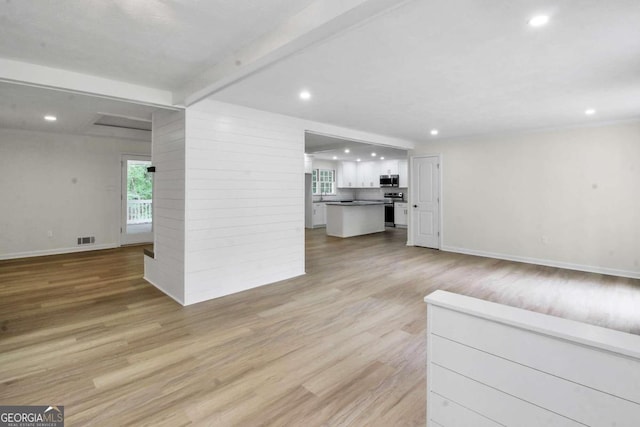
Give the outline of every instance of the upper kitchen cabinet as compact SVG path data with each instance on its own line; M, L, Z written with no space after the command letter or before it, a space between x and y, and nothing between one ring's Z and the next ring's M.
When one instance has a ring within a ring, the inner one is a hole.
M398 167L399 183L399 187L408 188L409 186L408 162L408 160L406 159L400 159L402 160L398 160Z
M339 163L338 167L337 178L337 184L339 188L353 188L358 187L357 178L357 166L356 162L343 161Z
M398 173L398 160L385 160L380 162L380 175L397 175Z
M399 187L408 187L408 159L400 159L398 160L385 160L380 162L380 175L399 175Z
M380 189L380 175L399 175L401 185L406 188L408 184L407 167L407 160L408 150L400 148L395 148L381 140L379 144L369 143L361 141L307 131L305 131L305 154L312 158L313 165L305 164L305 171L326 168L318 165L319 162L334 162L335 166L336 187L343 189L358 189L363 188Z
M399 160L384 160L380 162L380 175L399 175L400 187L409 187L409 161L406 159L401 159Z
M311 174L313 169L313 157L306 154L304 154L304 166L305 174Z
M337 188L380 188L380 175L399 175L399 182L400 187L408 187L408 162L405 158L401 160L369 161L363 162L344 161L338 163L337 170Z
M366 162L359 162L357 165L357 184L359 188L379 188L380 171L379 166L379 162L373 162L370 161Z

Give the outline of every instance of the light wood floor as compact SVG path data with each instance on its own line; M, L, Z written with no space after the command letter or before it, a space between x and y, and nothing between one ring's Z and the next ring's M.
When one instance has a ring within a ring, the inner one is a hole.
M142 248L133 247L89 253L0 262L0 404L63 404L69 425L165 425L313 426L322 425L394 426L425 425L425 308L423 297L438 288L640 334L640 281L527 265L405 246L406 231L390 229L387 233L348 239L328 238L322 229L307 232L307 275L239 294L183 308L142 280Z

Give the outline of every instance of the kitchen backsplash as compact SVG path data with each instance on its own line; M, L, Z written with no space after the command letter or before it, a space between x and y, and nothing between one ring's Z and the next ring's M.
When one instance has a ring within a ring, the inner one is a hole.
M404 200L407 200L408 196L408 188L387 187L389 188L354 189L338 188L336 195L322 195L322 201L356 200L380 200L384 199L384 193L388 193L391 192L396 193L400 192L404 193ZM313 201L320 201L320 196L313 196Z
M360 200L380 200L384 199L384 193L404 193L405 200L408 198L407 188L388 187L386 188L356 189L355 199Z
M351 189L337 188L337 195L323 195L322 198L323 201L329 201L350 200L354 200L354 195L355 189ZM313 196L313 201L319 201L321 197L319 196Z

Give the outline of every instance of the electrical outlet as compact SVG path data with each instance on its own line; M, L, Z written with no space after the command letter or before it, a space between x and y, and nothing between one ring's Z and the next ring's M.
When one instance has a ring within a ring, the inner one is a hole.
M48 230L47 232L47 236L50 238L54 237L53 236L53 232L52 230Z
M549 243L549 237L547 235L543 235L541 238L541 240L544 245L548 245Z

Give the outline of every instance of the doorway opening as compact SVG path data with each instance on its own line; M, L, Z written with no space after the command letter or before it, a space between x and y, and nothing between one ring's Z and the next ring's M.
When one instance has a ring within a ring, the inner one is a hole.
M408 153L406 149L338 136L325 134L307 130L305 134L305 153L304 157L305 173L305 207L306 249L305 268L308 272L314 266L317 259L311 249L322 243L332 244L338 247L343 244L354 244L358 246L358 240L362 239L362 248L367 246L366 240L372 238L371 234L378 234L390 247L407 245L407 203L409 187L408 162ZM354 210L347 214L350 219L346 225L330 212L338 212L334 205L338 202L345 203L345 208L350 203L367 202L384 206L383 215L379 220L375 209L365 216L368 220L354 219L353 214L362 210ZM332 228L331 222L334 228L350 229L351 238L337 240L334 234L327 234L326 227Z
M131 155L124 155L122 159L122 197L121 245L145 243L153 242L153 175L147 170L151 165L151 158L147 156Z

